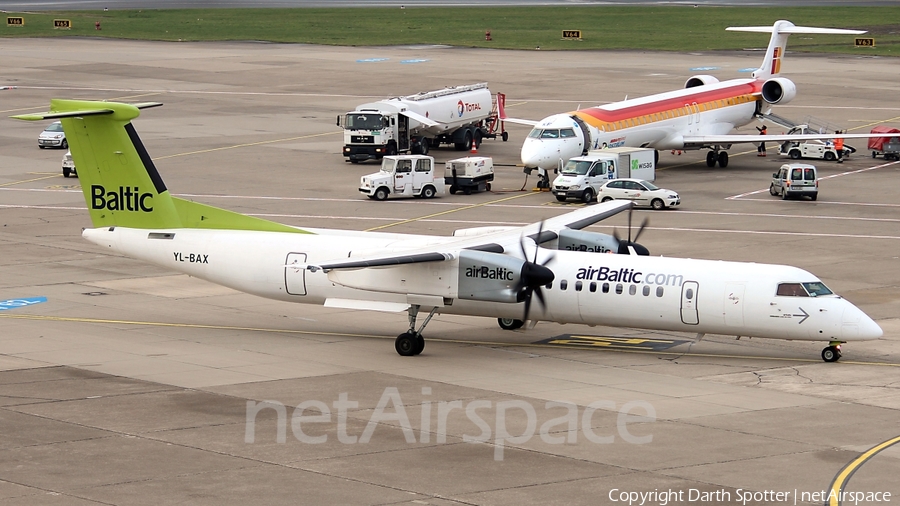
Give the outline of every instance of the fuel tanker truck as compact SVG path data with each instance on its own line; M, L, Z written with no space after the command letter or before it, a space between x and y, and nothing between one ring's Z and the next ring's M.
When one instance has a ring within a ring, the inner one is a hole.
M356 109L337 118L337 125L344 129L344 141L343 154L351 163L404 153L426 155L430 147L438 147L442 144L451 144L458 150L470 150L473 145L479 146L483 138L496 138L499 121L492 103L492 96L486 82L454 87L402 97L390 98L376 102L361 104ZM502 131L500 135L505 142L508 138L508 132Z

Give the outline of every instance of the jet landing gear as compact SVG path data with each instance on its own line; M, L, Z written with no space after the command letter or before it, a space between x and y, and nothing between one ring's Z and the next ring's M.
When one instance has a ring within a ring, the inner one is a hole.
M729 158L727 151L712 150L707 153L706 163L708 167L712 168L718 163L721 168L725 168L728 166Z
M425 341L422 332L437 311L437 307L432 308L429 314L419 328L416 331L416 321L420 306L418 305L412 305L408 310L409 326L409 330L396 338L395 343L395 349L400 356L413 356L421 354L425 346Z
M829 346L823 349L821 354L822 358L825 362L836 362L842 357L841 346L842 342L836 341L832 341Z

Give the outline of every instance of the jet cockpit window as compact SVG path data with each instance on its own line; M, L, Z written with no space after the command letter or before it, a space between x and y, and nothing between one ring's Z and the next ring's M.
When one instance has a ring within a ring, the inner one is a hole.
M810 282L808 283L803 283L803 286L809 294L811 296L817 296L830 295L834 293L821 282Z
M346 118L346 128L353 130L381 130L385 125L384 118L379 114L348 114Z
M583 161L569 160L563 169L562 173L568 175L586 175L592 164L592 161Z
M554 139L559 138L559 130L555 129L545 129L541 134L540 138L545 139Z
M572 138L576 137L576 135L574 129L570 128L566 129L561 129L560 132L560 138Z
M778 285L776 295L781 296L808 297L809 295L801 283L782 283Z
M540 138L543 130L538 128L534 128L528 135L529 138Z

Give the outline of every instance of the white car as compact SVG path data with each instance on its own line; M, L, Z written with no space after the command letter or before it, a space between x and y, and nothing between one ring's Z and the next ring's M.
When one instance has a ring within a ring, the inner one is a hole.
M48 126L39 136L38 142L39 148L43 149L47 147L53 147L57 148L68 149L68 144L61 122L57 121Z
M598 189L597 201L604 202L615 199L625 199L632 200L637 206L648 206L654 209L659 210L680 205L680 197L676 192L666 189L662 189L645 180L625 178L611 180L605 183Z

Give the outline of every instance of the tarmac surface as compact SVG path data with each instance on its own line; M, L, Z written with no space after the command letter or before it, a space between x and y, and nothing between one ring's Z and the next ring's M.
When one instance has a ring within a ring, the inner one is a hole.
M652 220L640 241L655 255L791 264L811 271L874 318L886 332L882 340L845 345L842 361L826 365L818 356L824 344L709 336L695 343L692 335L545 323L528 330L502 331L492 319L439 316L426 329L427 348L419 358L398 357L391 341L406 328L406 316L323 308L264 300L105 252L80 238L80 228L91 226L77 179L60 175L61 150L39 150L35 143L43 124L1 120L0 143L0 301L30 299L35 303L0 311L0 502L4 504L630 504L673 504L821 504L831 485L864 495L860 505L896 501L900 488L900 401L900 205L896 196L900 163L871 158L862 142L847 142L860 150L843 164L815 161L823 178L818 202L777 199L767 194L771 173L785 160L774 153L759 159L754 146L735 146L727 169L705 167L704 152L661 153L656 183L681 193L682 209L635 214ZM7 115L45 111L51 97L163 102L165 107L146 110L134 123L170 190L198 201L295 225L442 234L474 226L528 224L578 207L530 190L536 181L514 166L527 128L509 124L510 142L486 141L480 151L499 164L493 193L375 202L358 195L358 179L378 166L343 162L336 116L372 99L483 81L508 96L509 115L534 119L582 106L678 88L692 73L734 78L760 63L762 52L694 53L497 51L426 46L352 48L250 43L165 43L72 39L0 39L0 111ZM798 97L775 113L798 121L811 115L858 133L879 124L900 125L899 59L803 55L788 52L781 71L798 85ZM616 216L591 230L625 230L626 216ZM445 148L431 151L439 163L462 154Z

